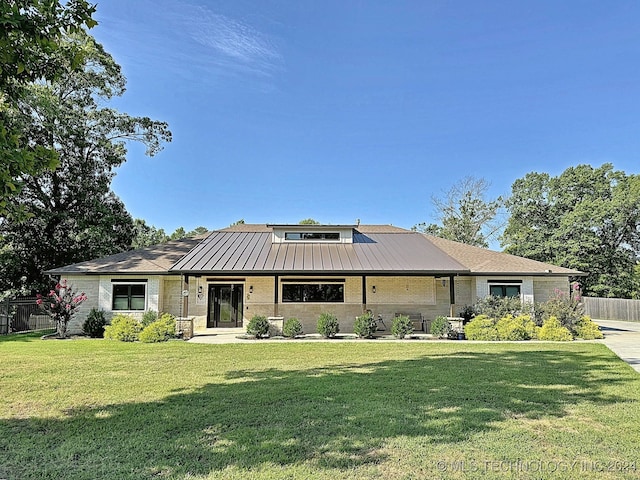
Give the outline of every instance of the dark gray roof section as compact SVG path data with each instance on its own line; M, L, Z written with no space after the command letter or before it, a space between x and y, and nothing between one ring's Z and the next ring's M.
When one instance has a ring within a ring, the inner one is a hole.
M178 273L233 274L344 274L348 273L411 274L464 274L470 271L434 245L424 235L400 229L381 228L378 234L375 228L363 228L367 233L355 230L352 243L322 243L292 242L272 243L271 228L245 226L233 228L214 232L173 266L170 271Z
M162 244L136 250L128 251L97 259L56 268L44 272L52 275L74 274L166 274L172 265L179 260L209 234L180 240L172 241Z

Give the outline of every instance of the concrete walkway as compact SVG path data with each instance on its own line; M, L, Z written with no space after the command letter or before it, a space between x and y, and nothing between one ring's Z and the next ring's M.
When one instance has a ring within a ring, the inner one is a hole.
M600 326L605 338L599 341L609 347L612 351L633 368L640 373L640 322L632 322L605 320L593 320Z

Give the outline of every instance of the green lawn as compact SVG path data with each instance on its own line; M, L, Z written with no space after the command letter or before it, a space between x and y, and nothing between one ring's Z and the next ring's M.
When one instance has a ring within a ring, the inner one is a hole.
M473 344L458 342L292 342L231 345L190 344L176 341L165 344L127 344L100 340L42 341L32 336L0 338L0 479L37 479L252 478L328 479L509 478L640 478L640 376L602 345L586 342Z

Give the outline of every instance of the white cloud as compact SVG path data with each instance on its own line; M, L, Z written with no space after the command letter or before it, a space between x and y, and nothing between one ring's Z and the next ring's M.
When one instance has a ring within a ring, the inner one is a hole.
M203 82L210 83L225 77L231 77L238 81L249 81L255 87L268 90L272 88L271 81L275 74L283 69L284 61L270 36L245 22L214 11L207 6L184 3L174 0L147 0L127 4L127 8L119 8L101 16L98 38L106 43L107 50L113 53L118 61L123 61L127 71L141 69L157 71L155 79L159 79L169 74L177 75L191 82Z
M207 61L229 69L269 76L282 65L282 57L268 37L251 26L239 21L214 12L203 6L182 5L179 12L173 12L172 19L185 35L202 47L208 49Z

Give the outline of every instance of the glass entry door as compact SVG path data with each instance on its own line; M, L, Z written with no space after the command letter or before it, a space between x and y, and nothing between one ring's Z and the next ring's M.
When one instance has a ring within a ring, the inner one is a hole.
M234 328L242 325L243 307L243 285L239 284L217 284L209 286L208 295L209 300L207 322L207 328L214 328L218 327L227 328Z

